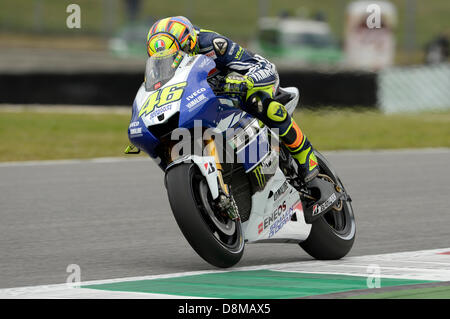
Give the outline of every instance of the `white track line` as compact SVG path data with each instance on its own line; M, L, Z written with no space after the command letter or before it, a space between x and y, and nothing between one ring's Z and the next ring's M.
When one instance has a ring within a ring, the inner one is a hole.
M116 163L130 161L147 161L151 162L150 158L146 157L132 157L130 154L130 157L105 157L86 159L77 159L55 160L29 161L18 161L6 162L0 163L0 168L5 167L14 167L37 166L62 165L74 164L99 163Z
M79 114L83 115L88 114L110 114L127 115L131 115L132 107L130 106L106 106L84 105L67 105L61 106L55 105L29 104L25 105L9 104L0 104L0 112L17 113L29 112L36 113L49 113L72 114Z
M0 167L34 166L74 164L93 163L115 163L129 161L147 161L152 160L148 157L143 157L141 156L137 157L130 155L129 156L115 157L104 157L85 159L72 159L52 160L30 161L17 161L1 162ZM419 154L417 153L426 154L445 154L450 153L450 148L423 148L413 149L407 148L409 149L395 149L365 150L345 150L323 151L324 155L358 155L356 154L364 155L369 154L373 155L382 154Z
M62 284L0 289L0 298L130 298L190 298L170 295L124 292L113 292L82 288L77 286L83 286L122 282L168 278L215 273L223 273L233 271L268 270L303 273L326 274L346 275L367 277L373 273L368 271L368 267L377 264L380 268L380 278L389 278L442 281L450 281L450 255L443 255L438 253L449 252L450 248L429 250L373 255L349 257L335 261L312 261L241 267L234 268L227 270L217 270L186 272L169 274L133 277L119 278L104 280L88 281L75 284ZM402 263L409 263L414 267L402 267ZM427 267L419 267L425 263Z

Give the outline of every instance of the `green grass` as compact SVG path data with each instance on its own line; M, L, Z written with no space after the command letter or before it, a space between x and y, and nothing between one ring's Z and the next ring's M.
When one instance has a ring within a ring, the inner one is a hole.
M52 113L40 113L28 111L24 112L0 112L0 161L42 160L51 159L86 158L116 156L123 155L123 151L128 143L127 132L129 116L109 114L74 114Z
M304 111L295 114L295 118L305 134L318 149L326 150L349 149L381 149L404 148L445 147L450 147L450 112L385 115L379 112L356 112L352 110L337 111L333 110L323 110L319 112Z
M128 142L127 131L130 115L108 114L89 114L45 113L25 110L20 112L12 112L0 111L0 161L12 161L81 158L121 156ZM318 112L306 111L296 112L295 117L303 131L317 149L322 150L357 149L421 148L426 147L450 147L450 112L410 114L406 115L385 115L378 112L357 112L350 110L339 111L329 110Z

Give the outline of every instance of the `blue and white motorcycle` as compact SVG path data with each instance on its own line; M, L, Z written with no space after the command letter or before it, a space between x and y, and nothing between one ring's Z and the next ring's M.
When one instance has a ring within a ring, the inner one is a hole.
M239 108L239 99L214 91L207 80L209 72L215 68L215 61L204 55L190 56L182 53L164 58L148 58L146 68L146 77L135 98L128 133L131 144L125 152L136 153L143 149L165 172L165 183L172 212L182 232L192 247L204 260L217 267L229 267L235 265L242 257L246 243L297 243L311 256L318 259L338 259L350 252L355 236L355 222L350 198L340 180L323 155L316 152L321 172L313 185L296 185L294 163L287 150L277 139L276 133ZM275 98L285 105L291 115L298 103L299 95L297 88L280 88Z

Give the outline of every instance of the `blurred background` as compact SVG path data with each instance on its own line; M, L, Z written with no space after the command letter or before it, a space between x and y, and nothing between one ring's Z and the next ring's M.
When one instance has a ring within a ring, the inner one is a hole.
M134 51L133 45L143 40L139 37L145 36L148 28L156 19L173 15L185 15L198 25L214 30L244 44L248 44L257 37L262 41L270 39L269 28L275 40L277 27L262 23L264 17L279 17L324 22L323 28L329 29L322 32L322 38L316 40L331 46L333 42L342 50L350 31L358 27L354 24L360 14L361 23L367 15L366 10L368 4L379 3L375 1L331 0L316 1L312 0L295 1L291 0L252 0L244 2L236 0L230 0L225 3L217 3L205 0L182 0L160 1L126 0L2 0L0 4L0 27L2 38L1 44L6 47L13 46L107 50L112 46L114 51L119 52L124 48L110 43L111 38L122 38L128 45L129 53ZM383 26L393 33L396 45L395 60L396 64L424 63L426 48L443 36L448 38L449 28L448 14L450 9L450 3L445 0L422 1L418 0L393 0L382 3ZM82 12L82 24L80 29L69 29L66 25L67 14L66 9L70 3L78 3ZM316 26L313 32L317 35L321 32L320 26ZM304 44L313 45L313 40L308 42L306 38ZM306 29L306 24L296 29ZM299 38L293 42L300 42Z
M450 243L449 233L450 91L449 39L450 35L450 0L402 0L380 1L322 0L0 0L0 284L1 288L65 282L72 262L81 265L83 281L206 269L205 263L192 251L173 221L163 184L163 175L150 159L109 160L122 156L129 142L127 133L133 100L144 79L147 31L156 19L182 14L202 28L213 30L266 57L277 65L282 87L294 86L299 88L301 98L293 117L315 148L329 157L353 198L357 221L357 239L352 254L372 254L443 247ZM298 261L297 248L262 247L248 248L243 266ZM53 163L15 163L21 161L93 159L88 161L60 161ZM74 13L80 7L79 29ZM380 28L370 28L378 23Z
M185 0L144 1L139 0L0 0L0 105L2 109L43 105L55 109L71 105L108 106L125 106L130 108L138 88L142 82L146 57L146 35L150 26L158 19L169 16L183 15L202 28L213 30L266 57L275 63L280 74L281 86L295 86L300 89L300 108L319 112L333 110L371 111L378 116L390 114L408 114L435 111L441 112L440 121L448 117L450 106L450 66L449 62L450 12L450 0L401 0L379 1L329 0L231 0L227 1ZM371 144L361 140L361 144L330 144L327 148L393 147L389 141ZM80 7L80 28L67 26L74 21L68 6L74 2ZM369 24L377 23L373 9L374 3L379 9L379 28L371 28ZM450 133L445 129L439 133L446 147ZM417 146L417 141L399 145L406 147ZM4 112L1 117L9 124ZM437 140L434 135L427 140ZM388 123L387 118L379 118Z

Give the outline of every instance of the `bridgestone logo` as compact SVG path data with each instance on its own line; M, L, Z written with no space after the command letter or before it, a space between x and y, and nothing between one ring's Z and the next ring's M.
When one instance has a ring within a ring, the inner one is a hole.
M320 214L323 211L330 207L331 205L336 199L337 198L335 193L334 193L321 205L314 205L312 215L313 216Z

